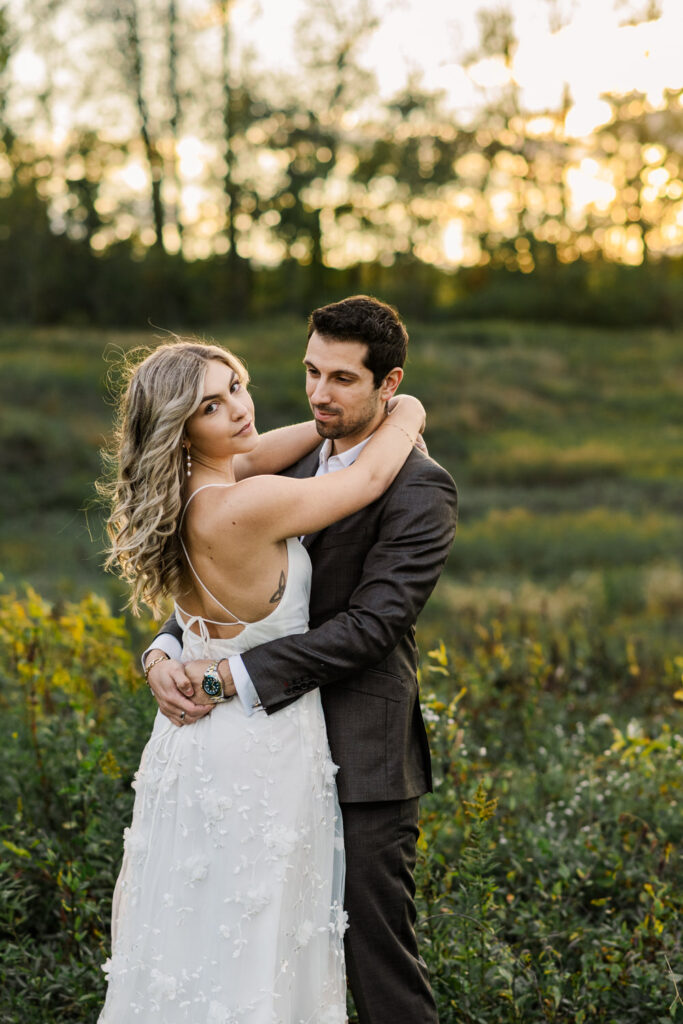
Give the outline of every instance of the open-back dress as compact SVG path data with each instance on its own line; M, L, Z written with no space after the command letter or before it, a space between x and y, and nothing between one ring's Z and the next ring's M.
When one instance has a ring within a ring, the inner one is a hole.
M136 792L132 823L124 832L124 857L114 896L111 958L105 963L109 989L98 1024L342 1024L346 1021L343 937L347 919L343 910L344 860L341 820L320 698L316 689L276 713L247 715L238 697L220 704L194 724L176 727L159 712L133 784ZM285 591L276 609L263 620L247 624L234 639L212 639L204 619L175 610L183 629L183 660L222 658L282 636L307 631L311 568L308 554L297 539L287 540L288 568Z

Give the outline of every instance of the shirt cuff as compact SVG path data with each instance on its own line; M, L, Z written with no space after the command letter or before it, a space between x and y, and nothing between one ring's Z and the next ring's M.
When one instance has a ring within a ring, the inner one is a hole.
M142 667L144 673L145 660L150 651L154 649L163 651L170 659L180 660L182 653L182 645L175 636L169 633L162 633L157 635L151 645L142 653Z
M262 705L257 692L240 656L234 655L228 658L229 667L237 694L243 706L245 713L249 718L257 710L263 710Z

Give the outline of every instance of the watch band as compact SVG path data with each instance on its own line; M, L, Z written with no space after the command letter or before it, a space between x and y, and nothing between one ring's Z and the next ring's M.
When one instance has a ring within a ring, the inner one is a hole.
M219 659L209 665L204 674L202 680L202 689L212 702L217 703L225 699L223 689L222 680L217 670Z

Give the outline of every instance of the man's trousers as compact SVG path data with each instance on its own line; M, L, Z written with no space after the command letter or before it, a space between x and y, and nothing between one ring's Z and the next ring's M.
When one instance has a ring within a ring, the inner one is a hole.
M345 908L350 916L345 941L346 966L350 986L361 1024L438 1024L436 1007L430 986L427 968L418 951L415 929L414 877L418 831L418 798L399 801L342 804L346 858Z

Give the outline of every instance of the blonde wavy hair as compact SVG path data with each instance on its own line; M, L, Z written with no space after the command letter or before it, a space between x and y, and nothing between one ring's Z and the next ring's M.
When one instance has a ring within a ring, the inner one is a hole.
M128 603L135 615L139 613L141 601L148 605L156 618L161 616L163 599L179 594L184 565L178 530L183 500L184 469L182 444L186 422L200 405L208 361L217 359L233 370L244 385L248 384L248 374L242 363L231 353L221 347L196 340L178 338L173 342L160 345L140 362L126 366L112 444L103 454L109 478L99 482L97 488L108 504L107 532L110 542L104 567L129 583L132 593Z

